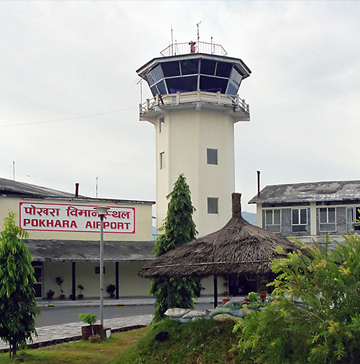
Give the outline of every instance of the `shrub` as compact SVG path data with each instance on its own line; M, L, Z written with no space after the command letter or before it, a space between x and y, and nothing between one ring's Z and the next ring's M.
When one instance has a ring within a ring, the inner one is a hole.
M289 253L286 258L273 262L273 271L279 275L271 285L275 287L274 293L278 299L268 304L264 310L253 313L236 325L234 330L239 332L241 336L238 346L239 350L244 354L244 363L291 364L289 363L305 364L336 363L347 364L360 362L360 347L359 342L360 330L360 239L357 235L346 235L344 243L336 243L336 249L331 251L327 240L323 250L316 243L311 247L302 246L309 254L300 251L296 253Z

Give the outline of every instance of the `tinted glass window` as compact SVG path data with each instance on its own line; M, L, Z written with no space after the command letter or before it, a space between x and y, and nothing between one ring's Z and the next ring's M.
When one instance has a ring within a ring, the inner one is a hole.
M218 163L218 151L217 149L213 149L207 148L207 164L212 164L217 165Z
M153 86L150 88L153 95L154 97L157 93L158 95L158 90L156 86Z
M181 61L181 71L183 75L192 74L197 74L198 72L198 64L199 60L197 59L195 60L187 60Z
M216 73L217 76L225 77L229 78L230 77L230 73L232 69L232 65L231 63L219 62L218 63Z
M230 81L229 84L228 89L226 93L229 95L234 96L237 94L238 88L239 87L234 86Z
M152 86L154 82L153 78L151 74L152 73L148 73L146 76L147 81L150 87L151 86Z
M175 93L178 91L181 92L197 91L197 76L192 76L190 77L186 77L172 78L166 79L168 90L170 94Z
M162 95L167 94L167 93L164 80L162 80L156 84L157 87L160 94Z
M238 86L239 86L241 81L242 77L239 73L234 67L231 71L230 77L233 82Z
M165 77L178 76L180 75L180 70L179 63L178 61L174 61L172 62L162 63L162 67L163 71Z
M215 74L215 70L216 62L214 61L202 59L201 62L201 68L200 73L209 75L213 75Z
M218 214L218 198L209 198L207 199L208 205L208 213L211 214Z
M164 77L163 76L162 70L160 66L159 64L158 66L154 68L151 72L152 76L155 81L156 82L160 80L160 79Z
M200 89L201 91L214 92L221 91L219 92L225 94L228 81L226 79L222 79L214 77L204 76L200 76Z

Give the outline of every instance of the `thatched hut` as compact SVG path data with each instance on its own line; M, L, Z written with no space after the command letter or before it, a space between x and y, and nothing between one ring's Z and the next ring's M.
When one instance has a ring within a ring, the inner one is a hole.
M298 250L298 245L278 235L262 229L247 222L241 215L241 194L236 193L232 194L232 217L222 229L190 242L159 257L153 261L145 264L138 273L141 277L150 278L167 278L184 277L201 278L215 276L214 283L216 284L216 277L221 276L225 277L234 276L238 277L245 274L268 275L271 271L271 260L283 256L275 250L280 246L286 253ZM214 290L215 300L217 302L217 288L215 284Z

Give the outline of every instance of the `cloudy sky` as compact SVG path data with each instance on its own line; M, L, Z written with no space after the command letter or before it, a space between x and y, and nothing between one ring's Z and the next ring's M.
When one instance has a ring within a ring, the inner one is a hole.
M99 177L99 197L150 200L155 200L155 138L153 125L139 121L138 110L141 94L135 70L160 53L170 43L172 26L174 41L185 42L196 39L196 24L200 22L200 41L210 42L211 37L225 48L229 56L242 59L253 72L241 85L240 94L250 105L251 119L250 123L236 123L235 130L236 191L243 193L243 209L254 213L255 207L246 203L257 193L256 171L261 170L261 185L321 181L360 179L359 151L356 143L360 116L360 2L356 1L0 1L0 177L13 179L14 163L16 180L72 192L76 181L80 183L80 193L95 197L96 177ZM150 95L144 83L142 96L143 100Z

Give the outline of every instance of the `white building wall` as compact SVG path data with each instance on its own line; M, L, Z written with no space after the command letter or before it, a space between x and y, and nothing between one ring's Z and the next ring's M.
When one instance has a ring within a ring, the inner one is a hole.
M231 217L231 195L234 191L235 186L234 165L234 120L226 114L214 111L194 110L173 111L165 115L165 121L162 125L161 133L159 130L159 121L155 123L156 131L157 181L157 228L161 227L166 216L168 201L165 197L173 190L173 185L181 172L185 175L191 191L193 205L196 209L193 217L200 237L223 227ZM207 214L207 201L208 197L219 197L219 214ZM207 148L218 149L218 165L207 165ZM160 170L160 153L165 153L165 167Z

